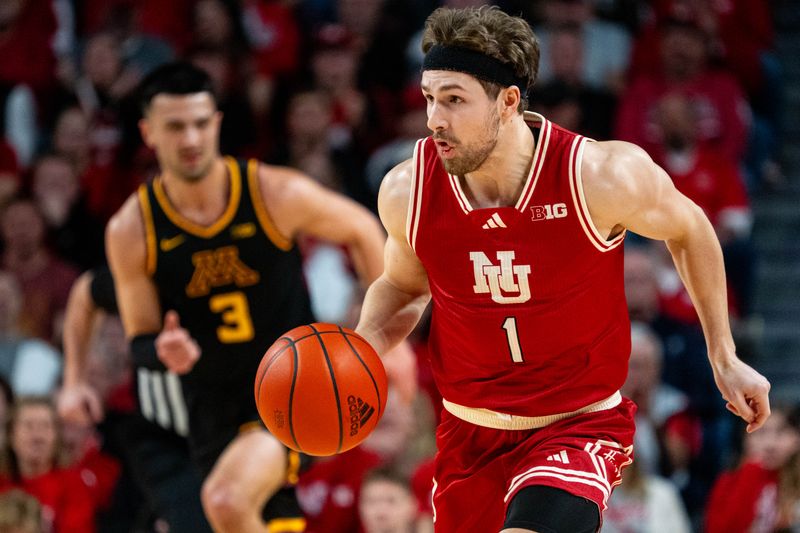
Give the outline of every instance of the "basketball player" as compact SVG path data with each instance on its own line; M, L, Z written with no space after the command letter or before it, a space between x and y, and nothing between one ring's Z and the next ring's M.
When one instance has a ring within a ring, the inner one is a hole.
M433 371L446 408L438 430L433 501L436 532L588 532L598 530L607 499L632 455L634 405L617 392L625 380L631 334L623 291L623 240L627 230L666 242L701 318L716 381L731 410L746 420L750 432L760 427L769 415L768 381L737 358L728 322L723 264L715 232L701 210L674 188L669 178L640 148L623 142L595 142L558 127L540 115L525 112L527 90L535 81L539 53L536 39L527 23L493 8L439 9L427 19L422 45L425 54L421 85L426 100L430 137L418 141L412 158L389 171L380 190L379 211L388 233L384 274L368 290L358 329L381 353L409 333L432 298L430 345Z
M178 377L165 369L161 371L145 367L134 368L136 381L141 386L142 398L137 393L137 412L115 422L112 430L123 444L121 450L130 466L135 480L155 515L167 523L171 533L203 533L211 530L202 510L200 499L201 482L199 474L190 461L185 420L185 406L179 387L174 386ZM64 381L57 400L59 415L66 421L85 426L99 423L104 417L102 400L87 378L88 366L87 358L94 321L101 311L116 315L118 311L113 279L108 267L103 266L84 272L73 284L66 307L64 329ZM153 397L162 402L160 408L147 409L147 404ZM170 417L157 417L156 412L170 412ZM145 399L145 410L141 409L141 399ZM162 387L155 395L155 387Z
M156 370L166 368L179 375L186 402L191 453L204 478L201 499L207 517L215 531L245 533L266 530L277 532L303 531L304 526L290 482L296 481L299 457L288 451L259 424L253 396L254 373L266 348L286 330L313 320L295 241L301 233L347 246L360 279L365 285L381 274L383 235L377 222L365 208L320 186L298 171L220 156L218 145L221 119L208 76L186 63L162 66L143 81L141 133L146 144L155 151L162 174L131 197L110 221L106 235L108 256L115 283L121 317L135 358ZM165 410L156 414L165 418L171 415Z

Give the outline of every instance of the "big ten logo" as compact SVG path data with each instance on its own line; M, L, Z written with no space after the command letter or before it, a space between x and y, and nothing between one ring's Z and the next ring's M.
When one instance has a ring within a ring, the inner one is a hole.
M554 204L549 204L533 206L530 208L532 213L532 220L535 221L557 219L566 217L568 213L566 204L562 203L558 203Z
M192 262L195 268L192 278L186 288L186 293L191 299L208 295L212 288L235 284L238 288L253 285L259 282L260 276L258 272L248 267L239 257L239 249L235 246L226 246L213 250L203 250L192 255Z
M531 265L514 265L515 251L497 251L496 256L500 265L496 265L482 252L470 252L470 259L473 265L475 285L473 289L476 294L490 293L493 301L502 304L526 303L531 297L528 279L531 269Z

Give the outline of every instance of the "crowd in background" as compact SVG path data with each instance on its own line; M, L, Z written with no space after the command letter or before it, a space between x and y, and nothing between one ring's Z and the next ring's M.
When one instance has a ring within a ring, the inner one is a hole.
M426 16L439 5L458 7L489 3L461 0L3 0L0 7L0 357L0 529L12 523L21 531L160 531L161 524L138 491L116 428L133 409L125 338L117 318L105 316L96 323L89 361L92 383L104 397L106 418L96 429L62 424L52 403L60 382L63 314L70 289L80 272L104 263L103 226L130 193L157 172L154 155L142 145L137 128L136 83L153 68L178 57L190 61L210 73L224 117L221 135L222 153L295 167L373 209L384 172L411 156L414 140L427 135L425 101L419 90L421 28ZM755 258L751 238L750 193L780 186L780 67L772 51L772 20L767 0L507 0L494 3L529 20L541 42L540 73L529 107L562 126L599 140L620 139L640 144L669 174L678 188L704 209L717 231L725 256L731 316L737 332L744 332L751 317ZM664 247L631 235L626 245L625 284L633 327L630 373L623 392L638 404L635 461L610 501L603 532L776 531L800 526L800 414L791 406L781 406L762 430L746 437L715 389L699 321ZM430 499L434 428L441 401L429 374L423 321L412 339L418 354L419 397L412 405L390 400L382 424L363 446L341 455L320 460L301 478L298 493L312 533L432 531ZM321 242L301 242L306 272L318 320L353 325L360 294L344 252Z

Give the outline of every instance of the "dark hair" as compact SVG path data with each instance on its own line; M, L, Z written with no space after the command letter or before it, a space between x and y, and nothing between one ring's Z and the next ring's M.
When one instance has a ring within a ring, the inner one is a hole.
M146 113L154 97L159 94L180 95L186 95L204 92L208 92L216 103L216 97L211 79L206 72L185 61L177 61L160 66L144 78L140 84L138 90L141 112Z
M538 40L527 22L523 18L510 16L495 6L484 6L477 8L452 9L448 8L438 8L426 19L422 41L422 51L427 54L434 45L444 45L465 48L482 53L510 66L517 77L525 81L527 87L519 87L523 93L532 87L537 77L540 53ZM478 79L490 98L496 98L501 88L498 84ZM519 107L520 112L527 108L528 99L524 97Z
M362 482L362 486L365 486L369 483L375 481L385 481L404 488L411 493L410 481L409 478L393 466L381 466L368 471L365 475Z

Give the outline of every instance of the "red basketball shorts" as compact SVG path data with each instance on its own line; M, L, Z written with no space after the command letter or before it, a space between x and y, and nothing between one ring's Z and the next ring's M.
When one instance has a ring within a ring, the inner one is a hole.
M461 533L465 532L496 533L502 530L507 506L520 489L533 485L544 485L560 489L595 502L602 513L613 488L619 484L622 469L632 462L635 404L626 398L617 407L601 411L581 414L532 430L500 430L483 427L462 420L445 410L437 432L438 451L435 462L433 502L436 533Z

